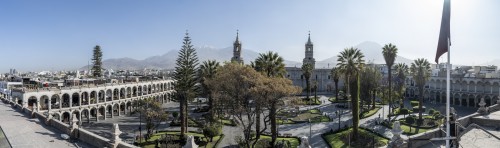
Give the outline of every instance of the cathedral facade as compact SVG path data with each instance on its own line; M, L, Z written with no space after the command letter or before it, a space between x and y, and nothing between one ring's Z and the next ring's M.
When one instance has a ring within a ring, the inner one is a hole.
M334 93L335 87L332 77L331 79L331 69L325 68L315 68L316 61L314 57L314 46L312 42L309 33L308 39L305 45L305 56L303 60L303 64L311 64L313 68L312 74L310 78L311 85L311 89L313 89L315 84L317 87L317 92L322 94L329 93ZM301 67L285 67L286 73L285 77L292 80L293 84L300 87L304 89L306 88L306 80L303 74ZM239 34L237 33L236 39L233 44L233 56L231 59L232 62L237 62L243 64L244 62L241 56L242 49L242 45L239 39ZM343 88L343 81L339 80L338 88Z

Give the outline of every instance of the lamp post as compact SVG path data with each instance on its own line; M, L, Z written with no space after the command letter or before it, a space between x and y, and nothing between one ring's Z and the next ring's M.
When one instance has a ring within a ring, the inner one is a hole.
M337 121L339 121L338 126L338 130L340 130L341 122L340 118L341 120L341 112L340 111L342 110L338 110L335 112L338 117L339 120Z

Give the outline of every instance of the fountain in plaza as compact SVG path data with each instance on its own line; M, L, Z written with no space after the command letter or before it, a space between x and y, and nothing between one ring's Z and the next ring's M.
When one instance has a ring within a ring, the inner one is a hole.
M402 128L401 130L400 122L399 121L395 121L394 124L393 129L391 131L393 135L393 136L390 141L388 145L388 148L402 148L407 147L407 143L406 145L404 139L400 136L403 132Z

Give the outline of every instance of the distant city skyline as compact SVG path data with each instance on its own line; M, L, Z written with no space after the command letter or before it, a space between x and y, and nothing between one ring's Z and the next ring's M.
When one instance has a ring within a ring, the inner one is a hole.
M243 48L253 50L257 52L274 51L288 60L301 62L304 55L304 45L307 40L308 31L311 31L311 37L314 47L316 60L322 60L336 55L343 49L367 41L375 42L382 45L393 42L399 49L399 55L410 59L425 58L433 63L437 45L443 0L418 0L342 1L338 0L302 1L297 0L287 1L150 1L73 1L52 0L48 1L0 1L0 8L0 51L2 62L0 72L8 72L11 67L21 72L47 70L73 70L89 63L94 45L100 45L103 50L104 59L128 57L141 60L150 56L165 54L171 50L179 50L186 30L189 30L194 46L211 46L217 48L231 47L238 29ZM492 0L475 1L471 0L451 0L451 42L452 64L467 65L481 64L498 59L500 52L495 45L500 39L500 18L498 18L500 1Z

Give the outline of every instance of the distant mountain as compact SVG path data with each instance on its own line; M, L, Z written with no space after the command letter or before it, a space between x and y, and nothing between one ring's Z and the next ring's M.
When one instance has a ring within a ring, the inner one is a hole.
M130 58L126 58L108 59L103 61L104 68L108 69L121 70L129 69L130 70L153 69L151 68L160 69L173 69L175 66L175 61L178 55L178 50L172 50L162 55L152 56L147 58L143 60L138 60ZM229 61L233 55L232 47L228 47L219 49L207 46L203 46L201 47L196 47L195 46L200 63L206 60L216 60L220 62ZM366 41L354 47L358 48L364 53L366 62L371 62L377 64L386 64L381 52L382 46L374 42L370 42ZM330 68L336 65L338 57L335 56L316 62L316 68ZM242 49L242 56L245 63L249 63L254 60L259 56L259 53L248 49ZM300 67L302 64L302 62L293 61L289 61L285 60L284 62L287 67ZM412 60L399 56L396 59L396 63L402 63L410 64ZM85 66L79 69L87 69L87 66Z
M374 42L367 41L361 43L356 46L355 47L361 50L365 57L365 61L368 63L382 64L386 64L384 58L382 54L382 45L379 44ZM337 56L334 56L321 61L317 61L316 67L327 67L329 63L330 67L336 65L337 61ZM413 61L409 59L399 56L397 56L395 62L396 63L402 63L411 64Z
M126 58L108 59L103 61L103 65L105 69L123 70L128 69L132 70L149 69L155 68L156 69L173 69L175 66L175 61L178 55L178 50L172 50L162 55L149 57L143 60L138 60L130 58ZM207 46L203 46L201 47L195 47L200 63L207 60L216 60L220 62L230 61L230 60L233 55L232 47L230 47L219 49ZM242 57L245 63L249 63L254 60L259 56L259 53L248 49L242 49ZM301 63L293 61L287 61L283 62L288 66L300 65ZM87 66L85 66L79 69L87 69Z

